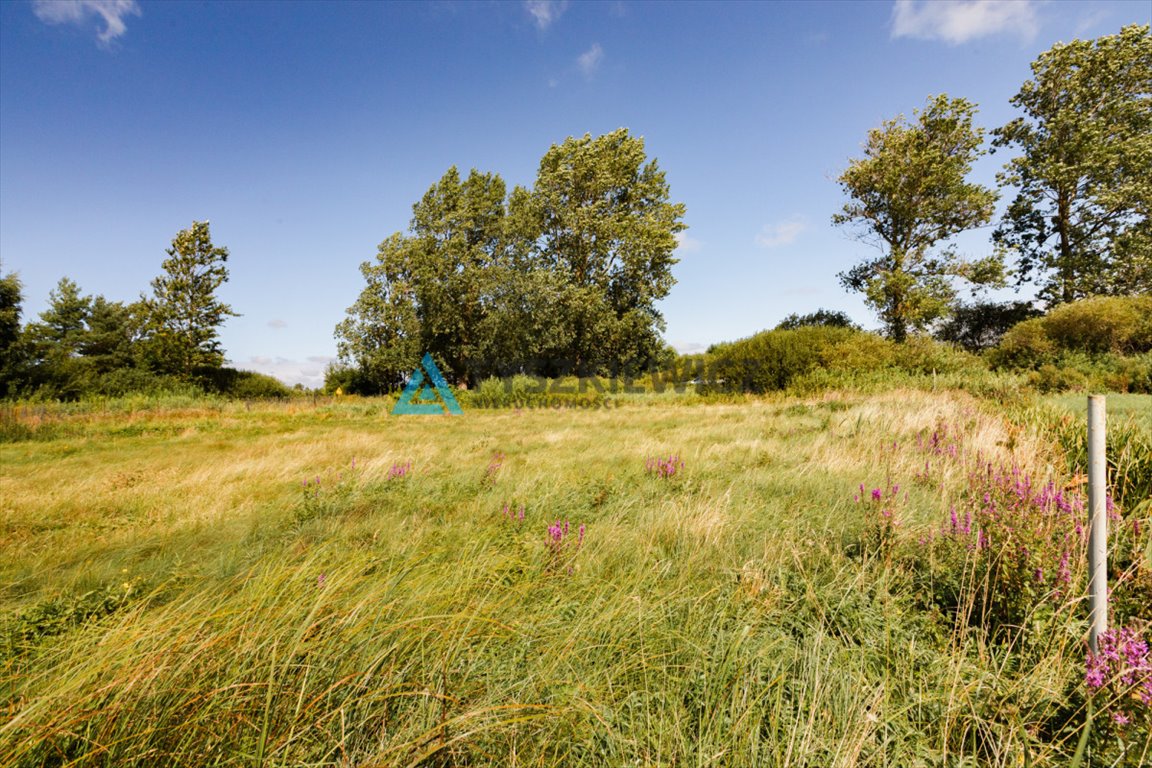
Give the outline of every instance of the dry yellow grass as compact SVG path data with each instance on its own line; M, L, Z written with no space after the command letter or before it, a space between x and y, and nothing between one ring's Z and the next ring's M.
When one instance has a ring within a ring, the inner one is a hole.
M940 524L966 479L963 467L915 447L941 426L963 432L963 448L999 464L1021 464L1040 477L1054 471L1051 452L988 405L956 392L894 391L704 405L632 405L600 411L470 411L462 417L392 417L372 403L207 408L58 418L59 438L0 445L0 617L13 622L56 599L139 581L141 591L89 632L84 626L54 635L0 675L0 704L14 715L0 726L0 744L43 756L86 727L122 756L154 749L174 764L193 765L227 755L273 755L275 764L410 765L429 754L481 764L868 766L914 760L918 750L941 762L967 753L999 768L1018 765L1034 719L987 706L991 695L1030 701L1047 717L1076 673L1077 639L1065 624L1046 664L1012 668L1018 660L956 624L912 610L920 596L901 592L914 578L863 545L876 511L852 500L858 488L899 483L912 491L898 507L905 541ZM544 529L557 519L589 528L577 557L553 556ZM644 472L648 457L681 456L685 470L667 481ZM1035 765L1055 765L1068 751L1064 737L1031 748ZM412 461L413 474L401 482L389 481L391 467ZM502 515L504 503L527 508L523 526ZM926 460L933 462L932 482L914 480ZM320 499L303 498L318 478ZM998 747L972 747L974 734Z

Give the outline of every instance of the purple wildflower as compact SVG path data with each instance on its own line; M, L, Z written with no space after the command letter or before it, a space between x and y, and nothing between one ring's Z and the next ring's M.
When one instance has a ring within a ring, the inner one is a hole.
M1108 666L1106 661L1094 654L1089 653L1086 664L1085 678L1085 682L1090 691L1095 692L1104 686L1107 680Z

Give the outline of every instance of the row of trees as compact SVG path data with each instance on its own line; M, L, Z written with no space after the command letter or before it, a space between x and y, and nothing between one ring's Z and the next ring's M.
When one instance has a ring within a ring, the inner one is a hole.
M375 261L360 266L367 285L336 330L341 368L330 373L347 389L370 392L397 386L424 352L432 353L449 379L470 386L489 376L525 373L552 376L573 373L582 375L644 369L669 354L660 336L665 324L655 305L671 289L676 234L683 229L684 205L671 202L664 173L646 157L643 140L621 129L600 137L571 138L550 148L541 160L534 187L508 189L499 175L473 170L464 180L454 166L414 205L409 232L393 234L380 244Z
M994 344L1004 329L1035 312L1029 305L957 304L957 285L1004 286L1014 274L1017 285L1034 284L1048 307L1090 296L1152 294L1152 37L1148 26L1129 26L1116 35L1054 46L1032 65L1033 76L1011 101L1024 115L993 131L992 151L1017 149L997 180L1014 195L992 237L996 250L989 258L965 259L944 244L960 232L992 222L998 192L966 180L976 159L986 152L972 102L943 95L932 97L911 121L899 117L870 132L863 150L838 179L849 200L833 220L879 248L880 255L839 275L846 289L861 292L895 342L928 329L974 350ZM665 324L655 304L671 290L676 235L683 230L684 205L672 201L663 171L646 157L643 140L621 129L600 137L569 138L543 155L533 187L508 190L500 175L473 170L464 178L454 166L414 205L410 227L382 241L375 259L360 266L367 285L336 330L340 365L330 371L328 385L367 393L400 386L422 354L430 351L450 380L470 386L487 377L523 373L549 376L628 373L666 365L672 353L660 336ZM214 295L227 276L227 250L212 244L207 222L197 222L176 236L149 295L130 305L86 295L67 277L58 284L39 320L20 328L20 282L11 274L0 281L0 393L75 396L102 380L105 389L130 388L136 376L168 376L180 381L213 379L224 369L218 327L235 312ZM817 324L847 325L848 318L828 316ZM803 318L788 319L797 328L811 323Z
M936 247L958 233L991 223L998 192L966 180L975 159L985 153L983 131L974 125L975 106L963 99L935 96L909 121L899 117L868 133L863 158L853 160L838 180L850 200L833 219L834 224L850 226L860 239L877 246L882 254L839 275L847 290L862 293L892 338L899 341L941 319L955 305L957 278L976 286L1003 286L1009 278L1005 260L1014 260L1016 284L1033 284L1048 307L1091 296L1152 294L1152 38L1148 26L1127 26L1117 35L1053 46L1032 65L1033 76L1010 101L1025 114L993 131L992 150L1017 149L997 179L1015 194L992 236L997 252L983 259L964 260L953 249Z
M77 283L65 276L49 294L48 306L37 319L21 326L22 287L15 273L0 277L0 396L34 395L71 399L93 392L116 394L153 387L158 383L218 384L228 379L218 332L222 323L236 314L215 292L227 279L228 249L213 245L208 222L196 222L175 236L162 264L163 273L151 282L151 293L130 304L83 294Z
M1017 149L997 180L1015 194L994 234L992 256L967 260L945 244L958 233L991 223L999 192L967 180L975 160L986 152L984 132L974 124L976 106L967 100L935 95L912 121L897 117L869 133L862 158L852 161L839 180L850 200L832 220L880 249L880 255L840 274L841 282L876 311L888 336L897 341L930 329L973 350L991 346L1009 326L1036 313L1028 302L963 304L957 301L960 283L979 287L1033 284L1048 307L1090 296L1152 293L1152 41L1148 27L1131 26L1112 36L1054 46L1033 64L1033 76L1011 101L1025 114L992 132L992 150ZM661 365L670 353L659 337L665 324L655 305L673 286L675 235L683 229L684 206L671 202L664 174L644 154L643 142L622 129L602 137L570 138L546 152L533 187L508 190L500 176L474 170L464 179L453 166L414 206L410 228L381 242L376 259L361 266L367 285L336 330L341 366L330 372L329 385L372 392L397 386L423 352L431 352L451 379L471 386L484 377L520 372L545 375L611 373Z

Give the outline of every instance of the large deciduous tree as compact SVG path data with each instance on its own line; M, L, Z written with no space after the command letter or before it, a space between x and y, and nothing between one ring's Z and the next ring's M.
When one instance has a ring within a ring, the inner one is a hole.
M452 380L471 383L486 372L487 333L504 262L505 182L497 175L472 171L463 182L454 166L414 205L409 234L395 233L380 244L375 261L360 265L367 284L336 330L341 361L357 365L363 379L375 380L384 389L396 386L425 352L432 354Z
M224 356L219 339L219 328L228 317L239 315L217 297L216 291L228 278L226 263L229 253L227 248L215 246L212 242L208 222L194 222L191 227L178 233L167 250L168 258L163 261L164 274L152 280L153 296L143 298L147 318L146 345L149 362L159 372L191 377L199 368L219 368L223 365Z
M550 148L541 161L531 203L539 231L536 247L538 258L564 288L566 311L564 319L572 333L568 361L577 372L590 373L615 368L636 369L652 364L661 353L663 320L654 303L667 295L674 282L671 269L675 262L676 234L684 230L685 205L670 202L668 182L655 160L647 161L643 139L630 136L625 128L597 137L570 138Z
M373 394L397 387L422 354L420 313L411 281L410 257L407 252L412 243L398 231L380 243L375 262L362 262L360 269L366 283L355 303L347 311L347 317L337 325L335 333L340 364L354 369L357 390L365 394Z
M655 361L663 349L658 335L664 324L654 302L668 294L683 205L668 202L668 184L655 162L646 160L643 142L622 129L602 137L571 138L551 148L541 162L534 189L514 188L509 195L500 176L473 171L463 181L454 166L414 205L409 233L395 233L379 245L376 259L361 266L367 285L336 330L341 363L357 368L359 382L376 381L382 389L396 386L424 352L432 353L449 379L473 384L485 376L524 372L549 374L637 369Z
M1025 114L994 131L994 146L1017 148L1022 154L1008 162L999 179L1018 190L993 238L1018 252L1020 282L1035 281L1049 303L1066 303L1086 296L1152 293L1152 37L1149 26L1127 26L1117 35L1059 44L1040 56L1032 65L1033 76L1010 101Z
M931 98L911 123L901 116L868 133L863 158L853 159L838 180L850 200L833 219L834 224L853 226L859 239L877 247L882 255L838 275L846 289L864 294L866 303L878 313L890 337L902 342L912 330L921 330L946 312L956 293L952 278L962 278L979 285L1002 280L1002 264L996 256L965 262L951 249L937 250L936 246L963 231L990 221L996 196L991 189L965 181L974 161L981 153L982 131L972 123L976 107L967 101L942 95Z

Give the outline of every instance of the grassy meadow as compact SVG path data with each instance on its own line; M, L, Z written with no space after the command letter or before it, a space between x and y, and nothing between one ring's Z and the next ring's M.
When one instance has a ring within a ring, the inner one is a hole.
M205 400L7 409L0 469L0 766L1061 766L1079 758L1084 765L1152 765L1152 745L1138 664L1095 689L1093 727L1086 733L1084 562L1082 488L1067 445L1074 405L1055 401L1006 407L959 392L904 389L871 394L833 393L695 404L634 399L614 409L470 409L463 417L389 416L389 399L249 404ZM1130 398L1111 424L1133 452L1113 524L1114 622L1147 633L1152 589L1147 482L1152 397Z

